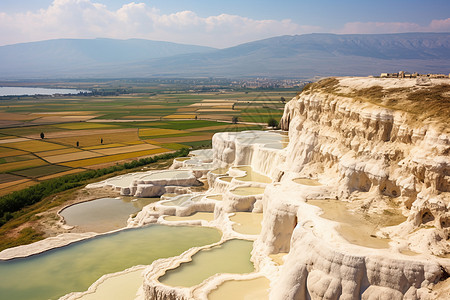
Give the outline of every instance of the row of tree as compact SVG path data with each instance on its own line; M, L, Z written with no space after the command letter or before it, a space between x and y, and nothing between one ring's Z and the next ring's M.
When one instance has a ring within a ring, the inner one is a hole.
M153 163L162 160L169 159L181 156L186 156L189 152L189 148L183 148L173 153L168 153L146 158L144 158L119 165L115 165L110 167L96 170L91 170L76 174L62 176L60 177L44 181L38 184L22 190L0 197L0 226L1 226L14 217L25 207L34 204L51 195L67 190L84 185L88 180L100 177L108 174L127 169L131 169Z

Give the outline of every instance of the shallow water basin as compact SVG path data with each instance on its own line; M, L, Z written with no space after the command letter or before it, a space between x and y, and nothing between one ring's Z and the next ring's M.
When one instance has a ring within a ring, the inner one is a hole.
M298 178L291 180L294 181L296 183L303 185L314 186L321 186L322 184L318 181L313 179L305 178Z
M221 180L227 182L231 182L233 178L234 177L228 176L223 176L218 178Z
M378 229L382 227L396 225L402 223L406 218L401 215L392 216L390 215L377 215L359 214L349 211L345 202L337 200L333 200L308 200L307 203L319 207L324 211L321 217L341 223L337 231L349 242L358 245L371 248L389 248L390 239L385 239L376 237L375 234Z
M208 299L213 300L226 300L230 299L237 300L252 300L269 299L269 295L270 281L265 277L258 277L258 278L246 280L230 280L226 281L220 285L214 290L208 294Z
M127 198L118 199L112 198L105 198L79 203L68 207L61 211L60 214L68 225L77 227L80 231L85 232L93 231L94 232L105 232L125 227L129 216L141 210L144 206L159 200L159 198L139 198L139 199L127 197Z
M174 199L175 200L171 200L161 203L161 204L165 206L181 206L186 203L189 202L192 197L192 194L187 194L185 195L179 196Z
M179 195L180 194L172 193L166 193L160 196L162 197L159 198L163 199L166 199L175 197Z
M269 254L269 256L272 260L274 262L278 265L283 265L284 263L283 258L289 253L281 252L280 253L274 254Z
M206 197L207 199L218 200L216 201L221 201L223 200L223 196L220 194L218 195L211 195Z
M139 177L139 175L135 174L125 174L127 175L123 175L109 179L106 180L107 183L117 187L125 188L130 186L133 182L133 181Z
M209 222L214 220L214 213L198 212L194 214L193 215L180 217L176 216L168 216L164 217L165 220L170 221L177 221L196 220L204 220Z
M213 228L186 226L177 226L152 225L142 228L128 229L79 242L74 243L68 246L48 251L22 259L15 259L7 261L0 261L0 299L28 300L43 299L55 299L70 292L85 291L94 282L103 275L118 272L137 265L149 265L156 259L178 255L190 248L218 242L221 237L221 232Z
M247 181L265 183L271 183L272 181L270 178L260 173L256 172L252 170L251 166L240 166L239 167L235 167L233 168L239 170L247 172L246 173L246 175L241 177L236 177L237 180L243 181Z
M120 299L124 300L129 299L131 300L136 298L136 294L143 281L142 273L145 269L141 269L112 277L109 278L97 286L95 292L87 294L75 299L88 300Z
M218 169L211 170L211 173L217 175L227 174L228 170L228 168L216 168Z
M197 285L217 273L249 273L254 271L254 267L250 260L253 243L252 241L233 239L213 248L203 250L195 254L190 262L182 263L179 267L167 271L166 274L159 278L159 281L165 285L189 287Z
M191 198L191 201L194 202L198 202L202 200L205 196L204 194L200 194L202 195L198 195Z
M256 195L263 194L265 189L266 188L256 187L238 187L230 192L232 192L234 194L242 196Z
M183 180L191 178L193 176L191 172L192 171L184 170L166 170L164 171L158 171L158 172L140 177L140 180L148 181L157 180Z
M261 224L263 216L263 213L241 212L237 212L232 216L231 215L230 220L235 223L232 227L234 231L243 234L258 235L261 231Z

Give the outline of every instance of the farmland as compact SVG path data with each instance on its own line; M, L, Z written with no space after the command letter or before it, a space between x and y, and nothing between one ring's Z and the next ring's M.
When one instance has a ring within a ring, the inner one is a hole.
M215 89L195 90L175 84L165 84L151 85L127 83L126 88L117 83L82 82L76 85L65 83L63 87L70 87L94 90L93 95L81 95L52 97L35 96L3 97L0 102L0 196L49 179L90 169L96 169L136 159L174 151L184 147L196 147L209 146L212 135L219 131L236 131L265 128L268 118L280 119L284 105L282 99L290 99L296 94L297 90L221 90ZM238 119L237 124L232 123L233 117Z

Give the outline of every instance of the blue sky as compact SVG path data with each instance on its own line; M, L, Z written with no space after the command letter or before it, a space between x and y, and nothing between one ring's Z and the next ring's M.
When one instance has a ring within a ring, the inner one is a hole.
M0 45L57 38L89 38L104 37L125 39L130 38L141 38L204 45L222 48L236 45L241 43L284 34L301 34L317 32L344 33L386 33L409 32L450 32L450 0L379 0L375 1L337 0L229 0L225 1L203 0L155 0L149 1L101 0L0 0Z

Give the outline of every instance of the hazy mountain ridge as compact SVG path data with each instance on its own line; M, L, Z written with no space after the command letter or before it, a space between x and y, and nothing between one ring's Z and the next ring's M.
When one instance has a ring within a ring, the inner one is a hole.
M405 33L401 34L351 35L315 34L276 37L243 44L221 50L206 47L141 40L114 40L106 39L84 40L57 40L0 47L1 77L21 78L42 77L154 77L160 76L189 77L208 76L243 77L253 76L310 78L315 76L374 75L383 72L392 72L402 70L424 73L450 73L450 33Z
M66 76L65 74L75 71L74 77L87 76L91 73L98 74L103 72L97 68L103 68L111 64L118 65L151 59L178 55L188 53L199 53L211 51L217 49L213 48L194 45L188 45L166 42L137 39L119 40L98 38L100 39L60 39L10 45L0 47L0 72L26 78L28 72L33 77L40 73L44 76Z

